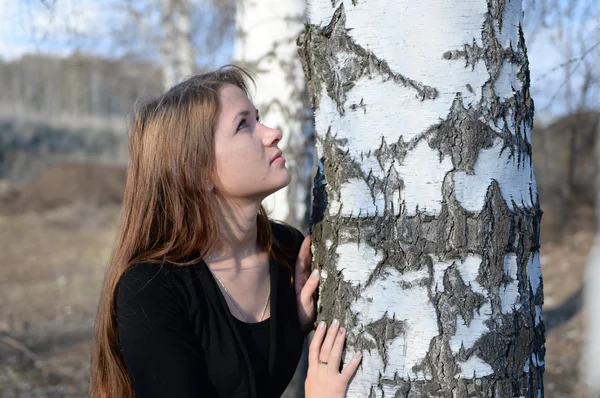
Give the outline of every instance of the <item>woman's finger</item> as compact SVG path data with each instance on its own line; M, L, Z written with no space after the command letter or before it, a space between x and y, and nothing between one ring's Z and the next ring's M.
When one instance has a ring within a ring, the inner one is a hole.
M339 327L339 321L336 319L334 319L329 329L321 347L319 356L319 360L329 362L330 352L333 346Z
M321 321L318 326L314 334L311 342L309 346L309 368L312 367L313 369L317 367L318 363L319 354L321 350L321 346L325 335L326 327L326 323L323 321Z
M329 355L328 361L331 365L330 369L331 369L337 373L340 366L345 341L346 337L346 328L340 327L335 337L335 342L334 340L333 346Z
M307 308L312 306L314 294L318 286L320 277L319 272L316 268L311 274L311 275L307 280L305 284L300 293L300 301L303 307Z
M359 351L359 353L355 353L354 355L344 368L341 373L344 378L344 380L345 380L347 384L353 375L354 375L360 364L362 359L362 355Z
M304 239L300 248L297 259L296 273L304 273L306 274L308 270L308 266L311 262L312 258L310 249L311 243L311 236L309 235L304 238Z
M296 294L299 295L306 282L308 278L308 272L312 261L312 257L310 251L310 245L311 243L310 236L307 236L304 240L299 251L295 266L295 273L294 277L295 283Z

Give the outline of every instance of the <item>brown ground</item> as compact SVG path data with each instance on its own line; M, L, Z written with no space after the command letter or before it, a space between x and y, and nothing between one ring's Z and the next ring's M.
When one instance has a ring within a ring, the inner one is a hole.
M93 327L93 320L104 266L109 256L114 234L118 210L117 206L98 208L79 205L47 212L41 215L31 214L10 216L0 215L0 247L4 248L0 276L0 397L84 397L86 389L86 376L89 366L89 343Z
M4 187L0 193L12 197L10 208L0 199L0 246L2 250L2 262L0 268L0 397L82 397L86 395L90 340L92 333L94 316L105 263L109 257L118 218L118 200L113 193L122 189L122 171L111 168L92 170L86 166L70 165L48 172L24 188L23 194L17 194ZM543 270L545 298L544 314L547 330L546 379L546 397L587 397L580 386L578 379L584 313L580 309L584 265L593 237L592 211L585 208L559 218L559 206L544 206L541 261ZM38 213L21 212L28 209L41 210L53 207L58 203L60 207ZM104 187L91 193L98 186Z
M581 208L564 218L558 217L554 208L547 206L543 217L541 261L542 265L545 301L543 310L546 329L546 366L545 381L546 397L556 397L591 398L585 391L579 379L580 368L580 357L583 339L582 331L585 320L585 312L582 308L582 293L586 260L594 237L594 211L589 208Z
M31 212L44 212L48 210L81 202L102 206L120 203L126 176L125 168L120 166L77 163L65 163L51 166L43 171L33 180L18 190L0 186L0 194L4 190L5 195L0 202L0 213L9 214Z

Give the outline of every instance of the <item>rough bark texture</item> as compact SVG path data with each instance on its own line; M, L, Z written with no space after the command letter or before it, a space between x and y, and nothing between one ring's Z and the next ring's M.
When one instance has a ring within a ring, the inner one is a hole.
M269 197L266 204L272 218L281 220L302 229L306 228L310 206L310 179L313 163L313 121L300 61L297 51L296 40L302 30L306 4L305 0L246 0L238 2L236 13L236 37L234 53L235 62L249 69L256 76L258 88L254 100L263 121L266 125L280 129L284 135L279 147L283 150L292 179L291 185Z
M521 25L521 3L517 1L434 2L340 1L321 0L308 2L308 25L298 43L312 103L315 110L318 169L315 179L312 225L314 265L328 272L319 293L319 319L338 319L348 327L347 353L363 351L363 365L349 387L348 397L543 397L544 327L540 314L543 298L539 256L539 228L541 216L531 158L532 101L530 97L528 63Z

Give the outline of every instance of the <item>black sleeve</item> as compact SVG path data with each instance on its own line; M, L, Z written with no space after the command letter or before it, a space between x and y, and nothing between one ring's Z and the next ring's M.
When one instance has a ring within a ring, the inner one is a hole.
M199 397L205 386L207 374L200 353L200 349L191 327L184 304L178 293L176 286L171 283L159 264L140 263L129 268L121 278L116 292L116 318L120 344L128 373L137 398L180 397Z

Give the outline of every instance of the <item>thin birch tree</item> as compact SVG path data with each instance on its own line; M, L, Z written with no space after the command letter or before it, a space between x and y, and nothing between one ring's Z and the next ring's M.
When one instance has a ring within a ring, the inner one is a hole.
M532 164L531 134L533 115L526 47L521 26L522 1L465 1L308 0L308 24L299 44L312 105L315 110L318 169L315 181L312 230L314 265L327 273L319 292L319 318L330 322L335 317L348 329L346 355L363 352L362 365L347 391L350 397L543 397L544 358L543 291L539 257L539 231L541 215Z
M308 214L310 210L310 181L313 164L314 141L313 136L314 126L312 112L309 103L296 41L304 26L306 0L239 0L236 9L236 35L234 49L234 62L246 67L257 77L258 89L253 99L263 120L267 125L279 128L282 132L283 138L279 146L283 150L292 179L290 185L267 198L265 204L272 217L304 230L308 224ZM306 366L306 356L304 355L294 377L284 396L303 396L303 388Z
M588 256L584 286L584 306L587 318L586 327L584 335L583 355L582 365L582 378L589 392L596 396L600 394L600 314L597 309L600 295L600 177L597 177L596 184L596 201L595 205L596 223L596 234L593 245ZM600 144L597 140L595 150L596 160L600 170ZM600 119L597 126L597 134L600 134Z
M235 62L246 67L256 75L258 88L254 100L261 116L267 125L279 128L284 136L279 146L283 150L292 178L291 184L268 198L266 204L271 216L300 228L306 228L310 197L310 176L312 171L313 125L312 111L309 104L301 64L297 50L296 41L303 28L306 4L306 0L242 0L237 3L236 16L236 36L234 48L234 58Z
M112 29L112 39L115 45L130 56L146 59L157 59L163 73L163 88L167 89L187 77L203 69L221 66L216 63L223 52L223 45L232 39L233 13L233 0L111 0L104 6L114 8L116 17Z
M190 15L190 5L188 0L160 0L162 38L160 47L161 55L161 66L163 70L163 83L165 88L171 87L187 77L193 74L196 68L194 54L194 48L192 37Z

